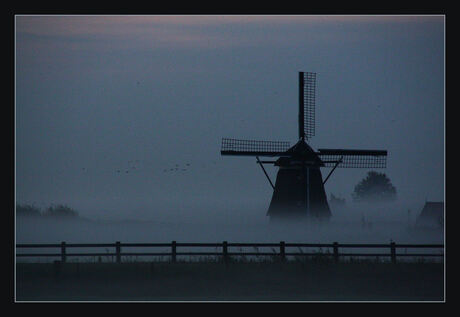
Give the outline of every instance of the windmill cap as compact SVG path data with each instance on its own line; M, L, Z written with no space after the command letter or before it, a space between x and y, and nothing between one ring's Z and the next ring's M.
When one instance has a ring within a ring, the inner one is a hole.
M296 160L302 160L298 162L306 161L308 165L323 166L324 164L315 151L303 140L299 140L295 145L290 148L285 152L290 157L284 157L280 158L279 162L282 163L289 161L291 166Z

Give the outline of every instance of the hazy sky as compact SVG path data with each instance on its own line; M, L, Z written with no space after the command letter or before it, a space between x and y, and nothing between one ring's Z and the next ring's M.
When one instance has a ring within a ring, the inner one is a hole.
M110 16L16 16L15 42L16 48L16 197L18 202L43 206L64 203L88 215L104 212L134 214L148 210L186 209L195 205L222 206L239 205L268 207L273 192L254 157L220 157L221 137L297 142L298 71L317 72L316 133L309 144L314 148L387 149L388 156L386 173L396 188L400 199L409 201L444 200L445 138L445 16ZM326 192L350 200L354 187L367 173L367 169L337 169L326 184ZM267 166L267 170L274 182L277 168ZM331 170L325 167L323 177Z

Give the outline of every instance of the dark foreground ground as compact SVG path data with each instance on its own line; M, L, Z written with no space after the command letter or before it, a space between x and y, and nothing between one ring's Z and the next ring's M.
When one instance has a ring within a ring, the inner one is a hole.
M444 265L439 263L330 263L300 262L278 263L191 263L137 263L68 263L58 266L47 264L18 263L16 267L16 301L201 301L399 301L444 301Z

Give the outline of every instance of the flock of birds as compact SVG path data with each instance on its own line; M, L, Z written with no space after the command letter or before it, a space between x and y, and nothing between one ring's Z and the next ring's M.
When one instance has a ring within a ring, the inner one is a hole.
M128 161L128 164L133 165L132 163L139 163L139 160L134 160L136 161ZM122 173L122 170L118 169L115 171L118 173ZM132 166L131 169L131 170L135 170L136 168L136 166ZM128 172L129 174L129 169L127 170L126 170L123 172L127 174Z
M164 173L169 172L183 171L187 171L187 169L190 165L190 163L186 163L185 166L180 167L179 164L175 164L175 167L171 168L163 169L163 171Z
M138 166L139 160L130 160L132 161L128 161L128 163L130 167L126 168L122 168L116 169L113 171L117 174L128 174L138 169ZM163 169L163 173L167 173L184 172L188 170L191 166L191 163L186 163L184 164L176 164L172 167L166 168ZM82 171L86 172L89 170L83 166ZM216 164L215 160L214 162L213 160L213 164Z

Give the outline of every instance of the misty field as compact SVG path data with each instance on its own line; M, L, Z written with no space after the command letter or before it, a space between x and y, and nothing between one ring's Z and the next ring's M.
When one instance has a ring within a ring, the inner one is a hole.
M321 261L311 258L299 260L294 257L284 263L268 258L257 261L237 257L226 265L217 259L207 259L179 257L177 263L171 263L168 256L158 259L151 257L123 257L122 263L116 263L109 253L114 251L113 247L88 250L75 248L67 252L105 252L108 256L80 258L68 256L67 263L56 266L53 262L61 257L16 257L15 288L16 301L443 301L445 281L444 263L442 258L408 261L405 257L398 258L397 263L391 263L388 258L344 259L338 263L323 257ZM16 217L16 244L100 243L168 243L172 241L206 243L279 243L283 240L287 243L369 243L388 244L393 241L399 244L445 244L443 228L418 228L414 226L415 214L408 218L407 209L394 209L370 211L336 211L329 223L320 225L298 224L270 225L259 210L241 210L233 208L231 213L222 208L218 213L211 210L189 210L190 217L172 212L163 219L89 219L57 220L32 217ZM144 250L122 248L122 252L143 252ZM156 252L170 252L171 248L167 247ZM36 252L59 252L59 250L42 250ZM299 252L296 248L285 252ZM29 250L17 250L17 252L33 252ZM403 248L397 252L407 252ZM182 248L177 252L188 251ZM272 252L268 249L259 252Z
M284 262L265 262L235 262L226 264L218 262L181 262L175 263L159 262L103 263L67 263L58 267L51 263L17 263L16 296L18 301L444 301L444 265L440 263L394 263L367 261L336 263L329 261L294 261Z
M59 243L63 241L70 243L112 243L116 241L153 243L174 241L181 242L270 242L331 243L335 241L342 243L388 243L392 241L399 243L422 243L433 244L444 243L444 231L440 228L415 228L415 212L408 218L407 209L399 208L392 208L369 210L335 210L330 222L318 225L308 224L270 224L263 208L237 208L232 206L228 208L192 208L186 211L167 210L161 216L154 213L148 217L139 212L136 217L108 217L100 219L95 218L60 219L28 217L16 217L16 243Z

